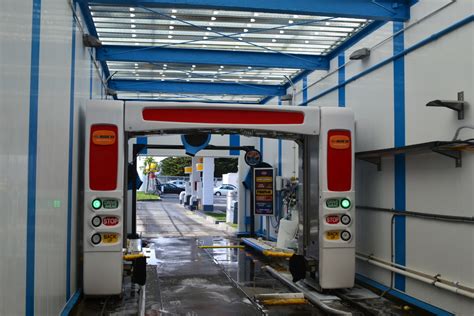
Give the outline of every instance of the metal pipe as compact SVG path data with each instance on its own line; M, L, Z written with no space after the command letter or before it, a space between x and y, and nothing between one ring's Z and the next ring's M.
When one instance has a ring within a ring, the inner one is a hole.
M410 272L406 270L395 267L385 263L380 262L380 260L375 260L374 257L370 257L360 254L356 254L356 258L363 261L370 263L381 268L386 269L399 274L434 286L451 292L457 294L462 295L469 298L474 299L474 292L462 289L459 287L446 284L439 281L437 277L430 278L422 275L424 274L410 269Z
M376 207L368 206L355 206L359 210L365 210L363 209L374 211L380 211L392 213L398 216L408 216L436 220L454 222L463 223L474 224L474 217L463 216L449 215L438 214L418 212L404 210L400 210L385 208Z
M270 266L265 266L261 268L267 271L273 276L281 282L290 288L297 292L302 292L307 300L308 300L315 305L320 308L324 311L331 314L340 315L352 315L352 313L347 312L335 309L328 306L323 302L316 296L297 284L294 283L284 277Z

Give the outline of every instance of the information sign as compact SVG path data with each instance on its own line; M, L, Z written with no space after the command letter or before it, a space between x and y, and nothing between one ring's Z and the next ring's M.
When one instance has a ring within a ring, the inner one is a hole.
M257 215L273 215L275 207L275 170L272 168L254 168L254 187L254 213Z

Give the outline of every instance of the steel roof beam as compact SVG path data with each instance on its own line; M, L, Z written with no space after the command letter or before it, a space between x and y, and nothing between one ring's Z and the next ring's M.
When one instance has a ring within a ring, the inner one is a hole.
M231 83L202 83L194 82L172 81L144 80L126 80L118 79L109 81L109 87L116 91L140 92L155 93L175 93L179 94L184 93L210 95L250 95L267 96L271 95L276 96L281 96L286 94L286 90L284 86L272 85L237 84Z
M272 53L246 52L241 51L219 50L186 49L151 47L118 46L108 45L97 49L96 59L102 61L138 62L161 63L196 64L253 67L279 68L318 70L329 70L329 61L324 57L312 55L287 55Z
M290 3L286 0L88 0L92 4L98 4L128 6L187 8L224 10L279 13L286 14L293 14L344 17L369 19L373 20L396 21L407 21L410 16L410 0L304 0L294 0Z

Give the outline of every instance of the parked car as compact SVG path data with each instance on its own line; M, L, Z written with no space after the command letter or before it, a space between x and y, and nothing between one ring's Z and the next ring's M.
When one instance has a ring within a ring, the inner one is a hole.
M178 194L186 190L183 188L177 187L176 185L168 183L166 183L161 185L161 193L165 193Z
M224 195L228 195L226 194L230 191L238 190L237 189L234 185L228 184L224 184L215 188L214 189L214 195L219 196Z
M172 184L180 188L181 188L185 189L186 183L186 181L184 180L171 180L173 181L169 181L166 183Z

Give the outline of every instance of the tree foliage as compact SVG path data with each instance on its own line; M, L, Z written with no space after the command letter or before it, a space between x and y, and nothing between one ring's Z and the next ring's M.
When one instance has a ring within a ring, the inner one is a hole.
M185 167L187 167L191 166L191 157L170 157L163 159L160 163L160 165L161 175L168 176L183 176L185 175L184 170Z
M236 158L216 158L215 161L215 165L214 176L220 178L224 174L230 173L234 173L238 171L238 159Z
M191 157L168 157L161 161L160 164L161 175L166 176L185 176L184 167L189 167L192 163ZM229 173L233 173L238 171L238 158L215 158L215 164L214 177L222 177L223 174Z

